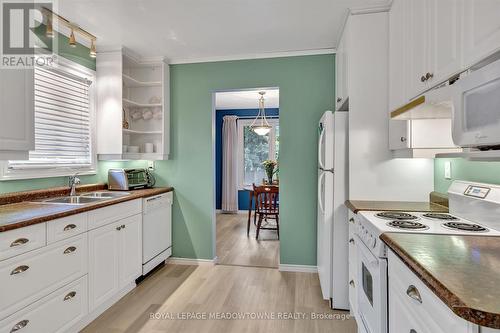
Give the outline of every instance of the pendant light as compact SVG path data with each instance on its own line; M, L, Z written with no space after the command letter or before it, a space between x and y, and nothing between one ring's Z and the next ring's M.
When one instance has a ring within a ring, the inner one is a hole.
M46 37L51 38L55 37L54 36L52 21L52 19L51 17L47 17L46 33Z
M272 127L268 122L266 118L264 102L264 96L266 92L264 91L260 91L259 94L260 94L259 103L259 112L257 116L253 122L252 123L250 127L255 133L262 136L265 135L269 133Z
M92 58L96 58L97 54L96 50L95 41L93 38L91 41L90 53L90 57Z
M69 39L69 45L72 47L76 47L76 40L75 36L74 31L75 30L71 29L71 33Z

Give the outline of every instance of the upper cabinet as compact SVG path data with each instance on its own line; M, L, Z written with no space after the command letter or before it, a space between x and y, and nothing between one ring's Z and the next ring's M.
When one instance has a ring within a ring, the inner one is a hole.
M500 1L496 0L393 0L389 15L390 29L390 89L389 106L392 111L406 104L428 90L441 85L496 52L500 50Z
M348 69L349 59L348 55L349 43L349 21L347 21L340 41L337 48L336 57L335 67L336 75L335 74L336 80L335 84L336 92L336 97L335 110L347 110L348 106L349 93L348 88Z
M29 151L34 149L34 69L0 69L0 116L2 120L0 123L0 160L28 159Z
M463 18L463 50L464 64L467 68L476 63L500 49L500 1L496 0L463 0L464 4L462 12Z
M111 52L101 52L97 58L98 102L97 118L98 142L98 155L100 160L114 160L118 159L135 160L161 160L168 159L169 151L170 119L169 104L169 65L162 60L144 61L130 54L126 51L120 50Z
M407 17L406 24L408 29L406 43L403 47L407 49L407 64L409 71L407 78L408 98L412 99L428 89L446 80L451 76L459 72L461 68L460 52L461 48L460 21L460 0L409 0L407 4L396 4L407 9L403 15ZM395 0L397 2L406 0Z

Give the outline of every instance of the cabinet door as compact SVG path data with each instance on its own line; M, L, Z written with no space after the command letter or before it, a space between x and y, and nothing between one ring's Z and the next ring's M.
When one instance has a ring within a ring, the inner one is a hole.
M389 150L407 149L411 147L411 121L407 120L389 120Z
M0 123L0 151L8 151L27 152L34 149L34 70L0 69L0 117L2 120Z
M120 234L119 226L123 223L119 221L93 230L89 232L89 306L90 312L112 297L115 293L119 291L119 262L121 255L119 252L120 248L119 238Z
M463 46L464 62L467 67L479 61L500 49L500 1L496 0L464 0L463 13L464 26L463 29L464 37Z
M336 94L335 109L338 110L342 104L344 91L343 89L344 85L344 72L343 74L344 66L344 51L343 42L345 38L342 38L338 46L335 60L336 60L335 74L336 80L335 84L336 90Z
M429 43L430 41L429 52L430 61L428 70L433 76L428 82L430 86L437 84L447 79L454 74L460 72L461 66L461 43L460 0L428 0L429 12L428 17L430 20L429 24L430 32Z
M429 43L427 39L428 31L427 2L422 0L409 0L408 5L407 17L406 19L409 27L408 36L408 43L407 47L408 57L408 71L407 80L408 95L409 99L412 99L424 91L428 86L426 81L421 78L429 72L428 63L428 51L427 47Z
M119 232L119 253L120 257L119 268L119 288L121 289L131 282L132 282L142 274L142 215L138 214L119 221L118 222L121 228Z
M408 30L407 27L406 14L408 2L407 0L394 0L389 15L389 95L389 111L393 111L408 102L408 97L406 93L406 88L405 83L408 77L406 56L407 34Z

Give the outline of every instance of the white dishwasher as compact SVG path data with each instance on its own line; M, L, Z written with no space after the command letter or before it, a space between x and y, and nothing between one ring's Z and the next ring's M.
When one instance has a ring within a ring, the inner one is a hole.
M172 212L173 192L166 193L149 197L143 199L143 275L145 275L158 265L165 261L172 254L172 227Z

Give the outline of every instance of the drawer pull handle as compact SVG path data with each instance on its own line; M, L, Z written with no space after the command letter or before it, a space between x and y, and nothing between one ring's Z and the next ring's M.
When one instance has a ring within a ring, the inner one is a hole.
M126 225L121 225L122 230L123 229L126 228Z
M68 247L66 250L65 249L63 253L65 254L69 254L74 252L76 251L76 247L75 246L72 246Z
M11 243L10 247L14 247L18 246L23 245L29 242L29 239L25 238L21 238L17 239Z
M406 292L409 297L419 302L420 303L422 303L422 299L420 294L418 290L414 285L410 285L407 290Z
M63 230L64 231L68 231L76 228L76 225L74 224L70 224L66 226L65 226Z
M64 298L64 302L65 301L69 300L75 297L76 296L76 292L74 291L69 292Z
M13 326L10 332L11 333L15 332L25 327L26 327L29 322L29 320L22 320Z
M116 230L120 231L122 228L122 226L118 226L117 228L116 226Z
M410 333L416 333L418 332L414 329L410 329Z
M350 240L349 238L349 243L354 244L355 242L353 238L351 238Z
M354 221L355 223L354 218L350 218L349 221L349 222L354 223Z
M22 265L18 267L13 270L12 269L11 275L14 275L19 274L23 272L24 272L29 269L29 266L25 265Z
M350 280L349 284L353 287L355 287L355 283L354 280Z

